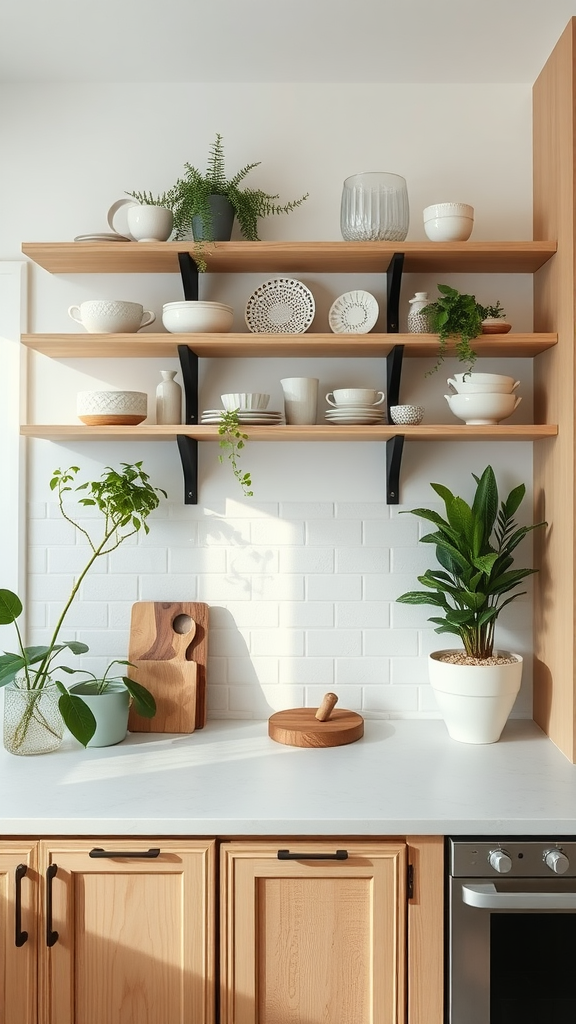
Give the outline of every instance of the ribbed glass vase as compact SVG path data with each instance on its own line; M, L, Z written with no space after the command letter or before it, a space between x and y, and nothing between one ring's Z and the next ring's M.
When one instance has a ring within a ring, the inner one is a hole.
M18 678L4 688L4 726L3 739L5 749L14 755L32 755L50 752L58 748L61 744L64 732L64 723L58 706L59 690L53 681L46 682L40 687L28 686L26 678Z

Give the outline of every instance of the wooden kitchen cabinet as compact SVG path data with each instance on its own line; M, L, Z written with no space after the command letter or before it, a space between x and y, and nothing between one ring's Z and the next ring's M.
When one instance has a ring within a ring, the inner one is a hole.
M214 1024L214 998L215 841L205 840L140 840L114 838L106 841L105 856L94 856L95 842L87 839L40 841L39 846L39 869L43 882L39 965L40 973L39 1024ZM47 876L51 868L55 875L50 881Z
M224 1024L321 1024L337 1021L341 1024L400 1024L406 1020L406 929L407 845L403 842L341 842L298 841L289 843L289 859L279 859L279 842L230 842L221 847L221 1019ZM347 859L335 859L338 847L346 850Z
M0 846L0 1021L4 1024L36 1024L37 991L37 845L28 841L2 841ZM21 908L17 914L18 902Z

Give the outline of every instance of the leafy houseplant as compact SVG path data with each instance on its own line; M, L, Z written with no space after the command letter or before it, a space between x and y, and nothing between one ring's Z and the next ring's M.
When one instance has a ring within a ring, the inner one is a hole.
M482 319L482 320L489 319L500 319L504 320L506 317L506 313L498 299L496 305L489 305L485 306L479 305L479 309Z
M151 485L140 461L132 465L123 463L120 471L107 467L100 479L72 487L80 468L72 467L64 471L56 469L49 484L52 491L56 491L61 515L89 542L90 554L86 564L76 579L56 624L48 645L26 647L17 621L24 609L17 595L8 590L0 590L0 624L15 624L19 652L0 655L0 687L18 680L18 689L29 692L31 699L16 726L12 740L13 752L18 753L31 731L39 729L39 696L43 690L55 685L59 693L58 705L65 724L80 743L86 746L94 733L96 725L93 714L81 698L69 693L61 681L52 679L52 672L72 670L57 663L58 656L67 649L74 654L84 654L89 650L85 643L59 640L64 621L85 577L97 559L115 550L127 539L140 531L150 532L145 519L159 506L159 494L166 496L165 492ZM86 527L74 519L65 506L66 497L73 491L83 493L77 500L80 505L97 508L103 520L102 535L97 539L93 538ZM150 709L151 695L139 684L124 677L123 682L136 702ZM108 668L102 680L107 680Z
M439 615L430 617L429 621L436 623L436 633L452 633L461 639L467 657L477 662L485 662L493 657L495 624L502 609L525 591L513 592L524 579L538 570L532 569L512 569L513 561L512 552L528 533L547 524L543 522L531 526L517 527L514 516L525 495L525 484L515 487L500 505L496 481L492 467L488 465L480 478L473 474L477 487L471 506L443 485L435 483L430 485L445 503L446 519L434 510L419 508L408 512L435 524L437 530L420 538L421 542L435 545L439 569L429 569L417 580L427 589L404 593L397 600L402 603L415 605L428 604L439 609Z
M245 165L231 179L226 176L222 136L216 133L216 139L211 145L205 174L187 162L184 176L178 179L169 194L175 198L173 204L175 239L181 239L190 227L193 216L200 219L203 239L210 241L214 240L213 217L209 199L213 196L223 196L229 201L236 217L243 237L248 240L258 240L258 219L266 216L289 213L304 202L308 194L282 205L275 202L280 196L267 193L260 189L240 188L240 184L253 169L259 166L259 162ZM194 238L201 237L195 229Z
M456 339L455 347L458 358L468 364L468 373L473 369L477 356L471 345L472 340L483 333L482 321L489 317L504 318L505 314L498 299L496 305L483 306L477 302L474 295L464 294L448 285L438 284L439 298L421 309L421 315L427 318L430 332L438 334L440 347L439 356L435 365L426 375L428 376L439 368L445 356L448 339Z
M223 410L220 415L220 420L218 431L220 436L219 447L227 453L227 457L231 464L232 470L242 489L245 496L253 496L251 476L249 472L242 473L237 461L241 451L245 446L244 442L248 439L248 435L241 431L237 409L233 410ZM221 464L224 460L224 453L218 457Z

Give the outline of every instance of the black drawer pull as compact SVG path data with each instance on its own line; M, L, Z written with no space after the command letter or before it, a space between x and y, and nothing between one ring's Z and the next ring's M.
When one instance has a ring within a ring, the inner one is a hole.
M336 853L309 853L291 852L287 849L280 849L277 853L277 858L281 860L344 860L348 859L348 851L343 849L336 850Z
M52 929L52 879L56 876L58 869L57 864L51 864L48 868L46 874L46 943L47 947L53 947L59 938L59 932Z
M21 883L22 879L27 873L27 865L23 864L18 864L15 870L15 943L16 947L20 947L24 945L28 939L28 932L22 929Z
M89 851L89 858L139 858L156 859L160 854L160 848L151 848L146 851L108 851L102 848L95 848Z

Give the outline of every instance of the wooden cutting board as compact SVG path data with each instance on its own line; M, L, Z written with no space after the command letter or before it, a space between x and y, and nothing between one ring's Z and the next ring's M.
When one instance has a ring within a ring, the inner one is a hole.
M129 730L135 732L161 732L190 733L206 724L206 672L208 625L208 605L195 602L137 602L132 608L128 658L137 668L129 670L129 675L150 690L156 700L157 712L153 719L142 718L131 706L129 717Z

